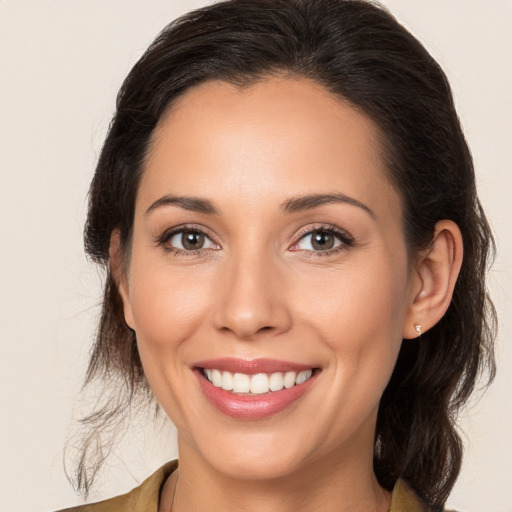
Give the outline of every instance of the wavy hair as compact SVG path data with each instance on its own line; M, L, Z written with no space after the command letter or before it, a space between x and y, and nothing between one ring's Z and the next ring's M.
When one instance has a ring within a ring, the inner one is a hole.
M381 5L365 0L227 0L192 12L167 25L129 73L118 94L116 111L103 147L90 189L88 217L85 229L85 249L90 257L105 268L107 274L101 318L86 377L86 385L97 379L106 383L107 401L82 421L87 430L76 474L77 487L87 492L110 444L101 434L115 431L116 422L136 400L150 401L150 394L137 349L135 333L126 325L119 293L109 267L109 244L112 231L119 228L124 251L129 252L136 195L153 131L171 103L191 87L210 80L221 80L243 87L275 75L312 79L369 116L381 130L381 153L390 177L404 202L404 233L410 256L431 244L436 222L447 218L457 223L463 235L464 258L451 305L441 321L421 337L421 343L404 340L392 377L381 400L376 428L374 470L382 486L390 490L398 478L404 478L433 510L441 509L459 473L463 448L456 430L457 413L473 391L481 373L486 372L490 382L494 375L495 311L487 295L485 277L494 249L493 237L477 196L472 158L458 119L447 77L425 48ZM95 449L99 438L103 451Z

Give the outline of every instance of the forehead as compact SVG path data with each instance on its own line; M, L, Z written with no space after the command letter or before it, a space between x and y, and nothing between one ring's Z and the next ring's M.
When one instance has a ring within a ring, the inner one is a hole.
M398 195L391 184L381 154L381 134L373 121L347 101L334 95L317 83L306 79L273 78L242 88L223 82L208 82L190 89L172 105L155 130L147 159L139 197L142 203L149 204L157 193L180 193L212 196L216 199L230 201L242 197L248 204L266 199L281 200L284 196L327 192L333 189L371 203L377 208L387 209L389 201L400 203Z

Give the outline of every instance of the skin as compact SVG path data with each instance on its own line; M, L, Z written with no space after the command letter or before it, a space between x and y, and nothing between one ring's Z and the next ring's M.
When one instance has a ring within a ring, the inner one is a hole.
M118 232L112 235L111 258L123 300L127 324L136 331L139 350L147 378L158 400L178 430L180 466L173 511L219 510L276 511L318 510L328 511L388 511L391 496L378 485L372 467L374 434L379 401L392 372L403 338L416 338L415 324L422 324L423 332L439 320L448 306L462 256L462 244L457 227L448 220L438 224L433 248L409 262L402 229L403 210L400 195L388 179L379 151L379 133L372 120L312 81L274 77L243 89L221 82L209 82L189 90L172 106L155 131L137 197L129 267L123 267ZM260 420L242 420L221 414L203 396L191 367L197 361L230 356L247 359L269 358L306 364L322 370L308 392L297 402L277 414ZM341 194L359 202L328 202L301 211L283 212L282 205L291 199L312 194ZM337 239L338 252L318 251L311 244L311 230L333 225L351 239L350 244ZM184 225L204 232L208 237L201 251L180 250L180 235L165 239L162 234ZM172 204L151 205L167 195L200 197L215 204L217 214L195 211ZM177 474L172 475L164 488L159 511L170 510Z

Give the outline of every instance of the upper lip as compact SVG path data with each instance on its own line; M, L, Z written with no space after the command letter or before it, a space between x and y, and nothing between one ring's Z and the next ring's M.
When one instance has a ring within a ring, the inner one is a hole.
M314 366L288 361L269 359L264 358L256 359L223 358L205 360L195 363L195 367L203 369L216 369L222 371L228 371L232 373L242 373L252 375L252 374L282 372L293 371L298 372L314 368Z

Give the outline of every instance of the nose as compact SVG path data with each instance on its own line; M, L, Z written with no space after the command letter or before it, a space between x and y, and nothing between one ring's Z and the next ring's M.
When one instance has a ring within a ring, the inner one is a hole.
M266 334L270 336L285 332L291 327L291 318L282 269L269 257L256 256L255 253L232 258L225 266L218 282L218 291L215 308L214 321L216 329L232 334L239 339L248 341L257 339Z

